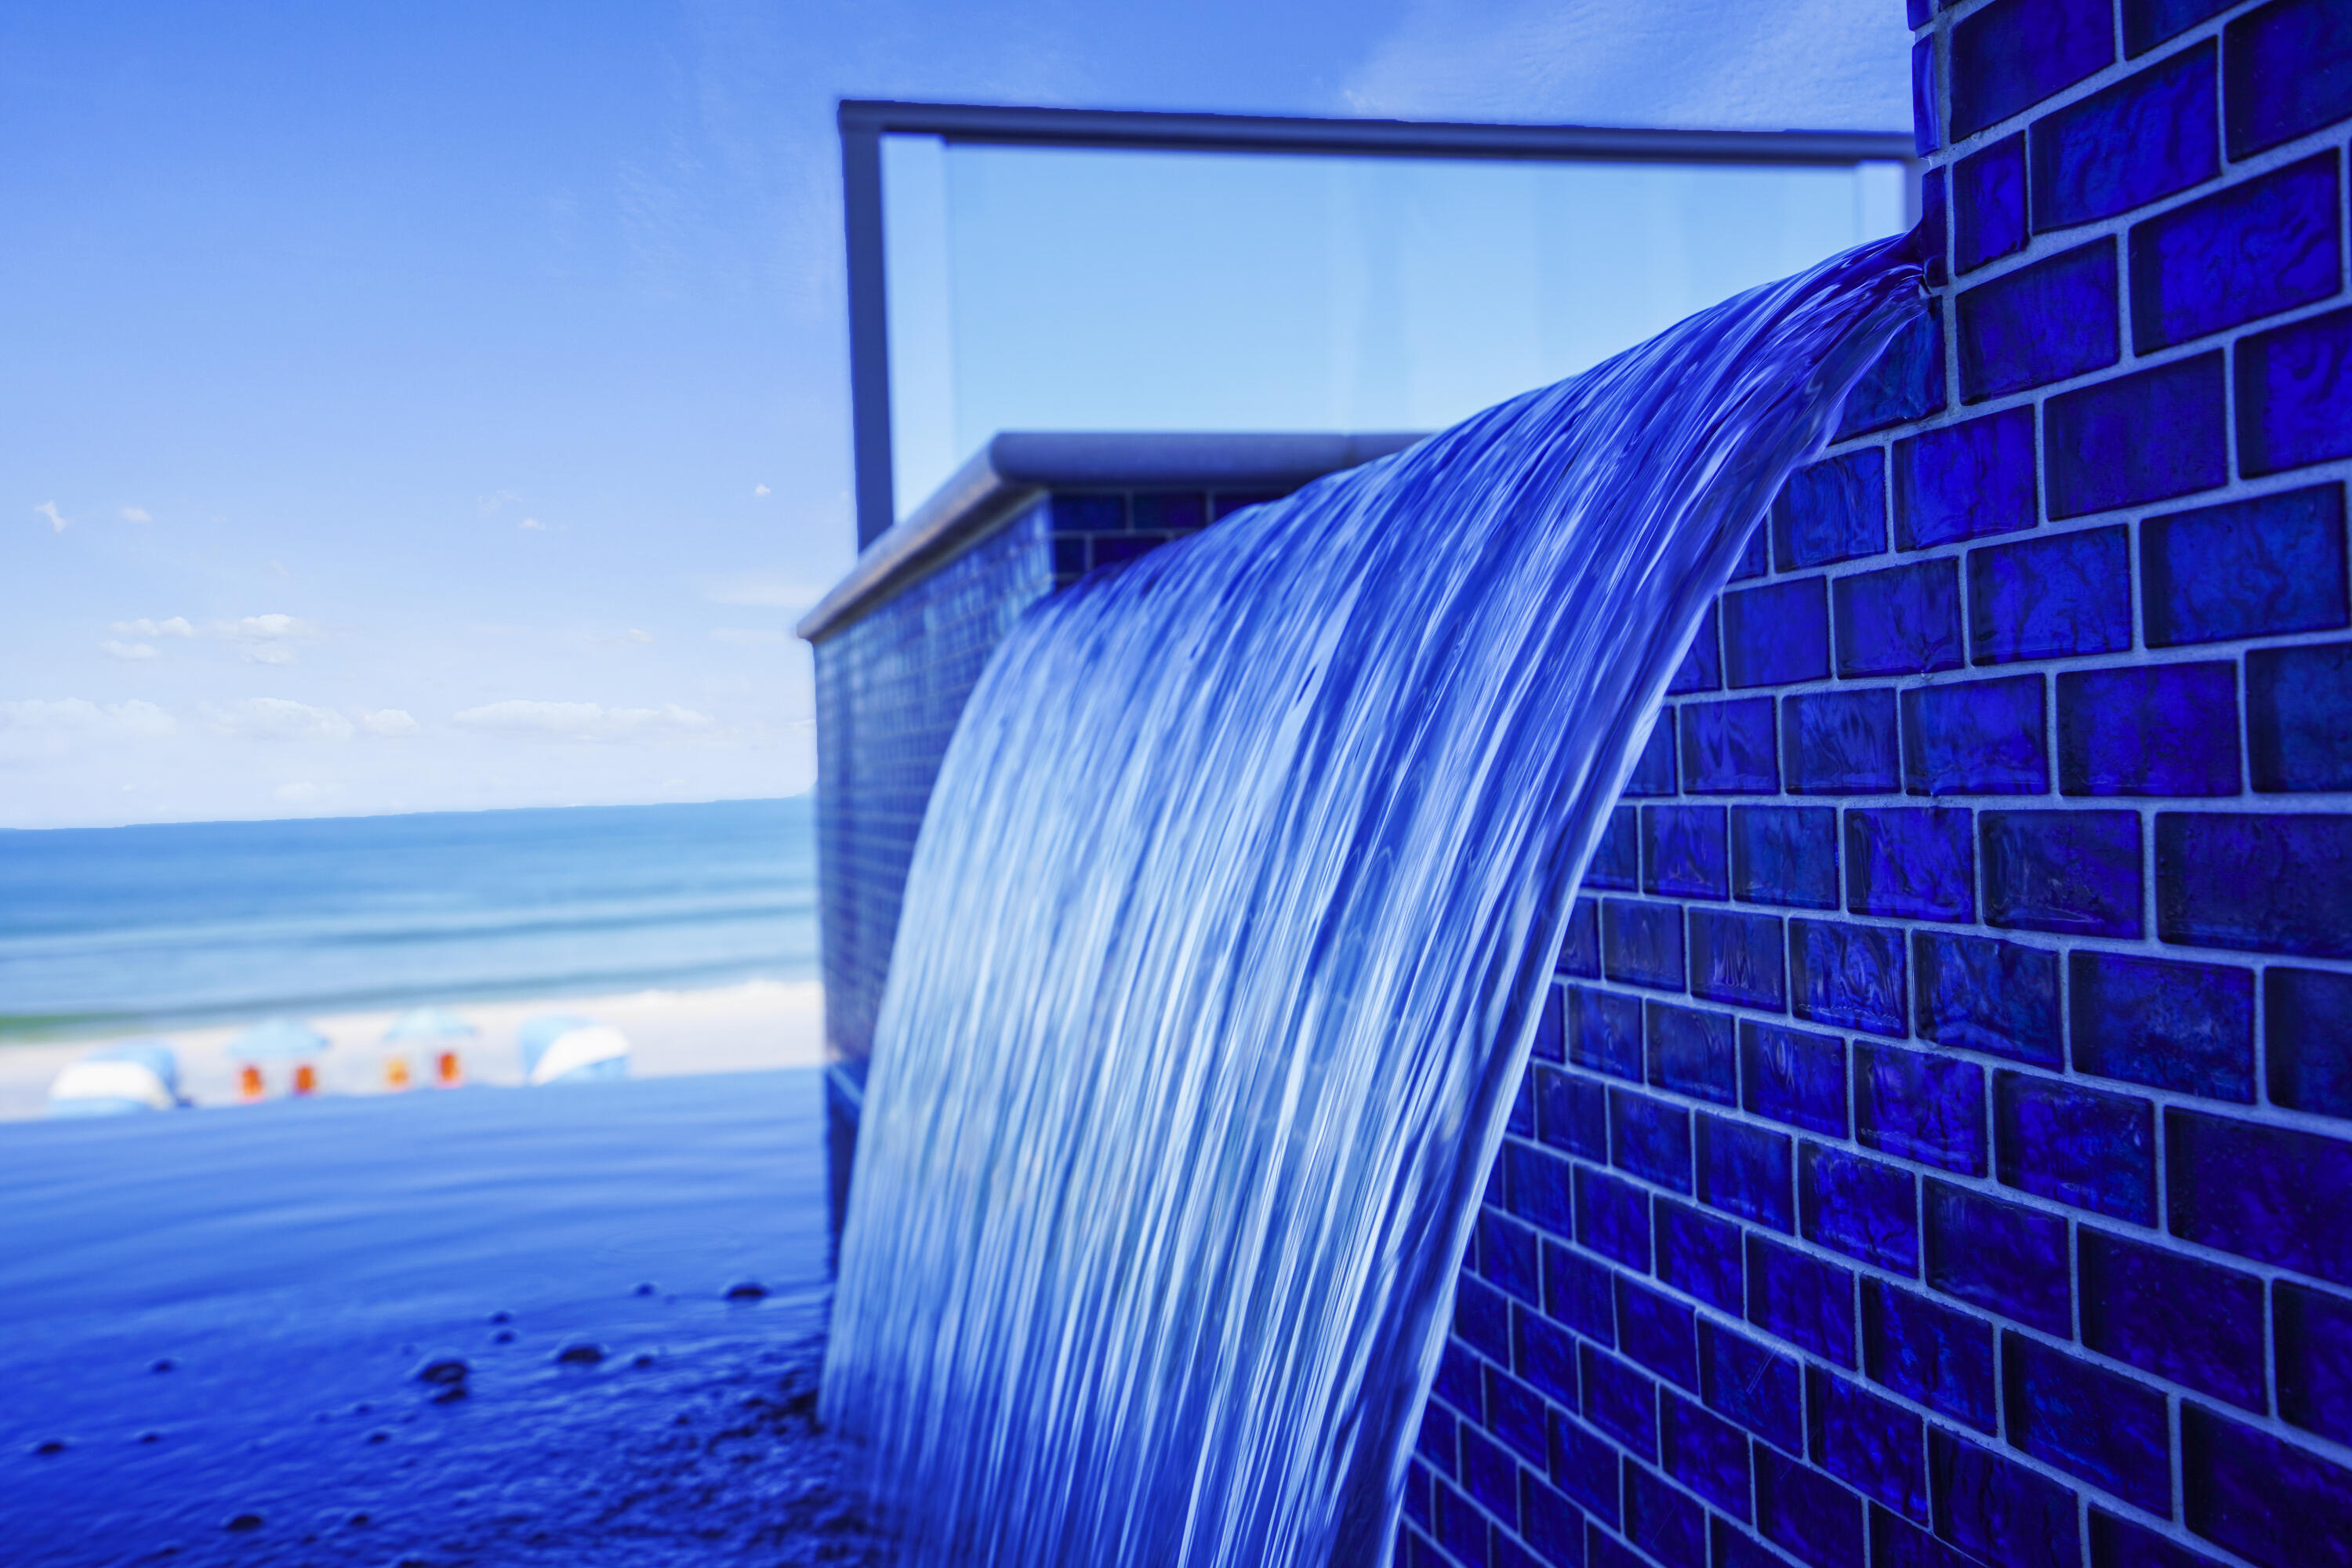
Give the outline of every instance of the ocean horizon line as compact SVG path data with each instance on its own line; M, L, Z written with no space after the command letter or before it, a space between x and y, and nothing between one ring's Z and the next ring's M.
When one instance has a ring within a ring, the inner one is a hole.
M271 816L217 816L146 819L128 822L14 825L0 823L0 835L68 833L108 833L145 828L222 826L373 821L443 816L478 816L571 812L655 810L712 805L780 804L814 798L813 785L790 794L708 797L699 799L472 807L435 807L414 810L348 813L312 813Z

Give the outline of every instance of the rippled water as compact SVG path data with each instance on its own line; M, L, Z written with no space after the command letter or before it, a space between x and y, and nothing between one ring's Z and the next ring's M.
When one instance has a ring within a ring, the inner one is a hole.
M824 1387L827 1416L866 1439L912 1563L1254 1565L1380 1561L1398 1512L1407 1447L1436 1364L1456 1265L1530 1040L1570 893L1696 624L1786 474L1821 447L1848 388L1919 300L1918 268L1890 241L1714 309L1581 377L1511 401L1400 454L1247 513L1047 601L995 655L947 755L912 866L868 1089Z

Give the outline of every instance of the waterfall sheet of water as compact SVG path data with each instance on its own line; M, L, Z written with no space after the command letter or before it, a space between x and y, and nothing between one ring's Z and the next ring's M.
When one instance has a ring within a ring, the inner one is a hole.
M1920 300L1919 268L1900 239L1864 248L1714 309L1580 376L1501 405L1402 452L1244 513L1041 604L997 652L961 721L932 795L909 877L866 1100L824 1384L827 1418L865 1441L909 1563L1279 1565L1378 1562L1396 1524L1410 1446L1442 1347L1455 1272L1537 1026L1571 894L1697 624L1787 474L1822 449L1849 389Z

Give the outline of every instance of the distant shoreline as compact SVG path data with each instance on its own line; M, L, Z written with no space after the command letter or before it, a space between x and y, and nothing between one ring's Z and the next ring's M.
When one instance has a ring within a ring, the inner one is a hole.
M649 1077L822 1065L823 1059L823 989L816 980L751 978L702 986L664 986L584 994L546 992L470 1001L445 994L428 999L466 1017L479 1032L454 1042L463 1079L468 1085L515 1086L523 1082L515 1031L525 1019L545 1013L576 1014L620 1028L632 1042L632 1076ZM256 1015L245 1010L237 1018L163 1029L138 1024L67 1038L0 1040L0 1121L45 1115L48 1085L68 1064L113 1041L161 1034L179 1055L184 1093L199 1106L235 1105L238 1100L236 1066L227 1047ZM322 1095L385 1093L385 1029L413 1001L402 1005L303 1014L332 1043L317 1062Z

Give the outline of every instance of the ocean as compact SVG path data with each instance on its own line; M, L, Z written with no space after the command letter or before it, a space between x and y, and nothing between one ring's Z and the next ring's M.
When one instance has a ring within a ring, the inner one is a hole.
M813 980L817 972L813 796L772 800L0 832L0 1039L123 1032L269 1014L721 984L750 979Z

